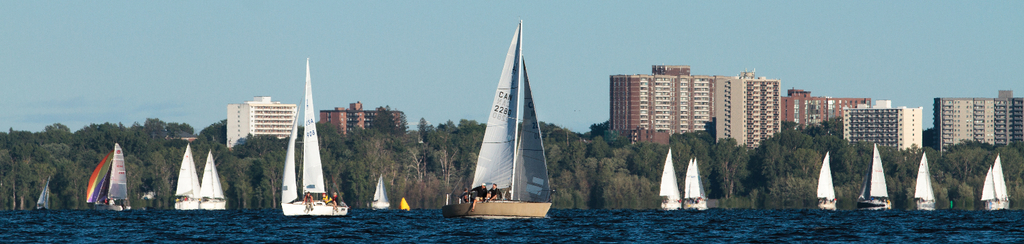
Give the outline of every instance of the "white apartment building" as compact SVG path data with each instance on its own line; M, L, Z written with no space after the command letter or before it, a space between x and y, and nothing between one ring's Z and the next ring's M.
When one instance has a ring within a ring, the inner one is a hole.
M227 104L227 147L233 147L236 145L244 143L245 138L249 135L272 135L278 138L285 138L289 136L291 132L291 127L296 115L297 108L296 104L283 104L279 102L272 102L270 96L255 96L253 101L249 101L239 104Z
M851 142L864 141L873 142L879 145L907 149L915 146L919 148L923 146L922 141L923 107L909 108L903 106L892 109L891 100L876 100L874 106L869 106L861 103L857 108L844 108L844 138Z

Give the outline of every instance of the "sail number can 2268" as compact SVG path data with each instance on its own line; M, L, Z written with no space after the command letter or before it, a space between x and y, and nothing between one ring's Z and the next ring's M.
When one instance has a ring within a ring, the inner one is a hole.
M492 117L498 119L507 119L511 112L508 107L508 101L512 98L511 94L503 92L504 91L499 91L497 95L497 99L501 99L505 101L499 103L497 102L495 103L494 108L491 114Z

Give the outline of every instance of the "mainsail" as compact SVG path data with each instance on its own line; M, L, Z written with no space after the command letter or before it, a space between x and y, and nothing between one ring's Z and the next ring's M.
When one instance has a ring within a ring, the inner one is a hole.
M312 193L326 193L322 170L317 131L315 117L317 113L314 109L312 95L311 82L309 66L309 61L307 58L304 109L303 166L303 174L302 176L304 191Z
M206 198L223 199L224 195L223 191L212 155L212 151L209 151L204 171L200 197Z
M382 174L379 178L377 186L374 194L373 201L376 202L388 202L386 190L384 186L383 178Z
M819 177L817 192L817 197L832 200L830 199L835 199L834 185L833 185L830 167L830 155L828 151L823 160Z
M1000 156L998 154L992 169L993 181L995 198L999 200L1008 200L1008 195L1006 187L1005 181L1001 164Z
M512 199L521 201L546 202L550 201L550 189L546 163L546 158L544 150L541 132L533 98L524 58L522 65L523 69L524 87L524 101L525 109L523 113L522 129L514 168L512 188Z
M986 177L984 181L981 199L982 201L997 200L995 197L995 189L994 191L995 185L993 179L993 174L992 167L990 167L987 172Z
M291 133L289 139L285 162L282 184L282 196L281 203L288 203L296 199L298 196L296 185L295 172L295 146L297 134L297 129L298 117L296 113L293 121Z
M511 187L513 170L515 162L515 147L518 125L517 121L518 109L519 66L521 62L521 40L522 24L520 23L514 35L508 51L490 111L484 136L478 158L472 185L476 186L487 183L499 185L499 189Z
M862 190L861 199L868 199L872 197L888 197L886 184L880 155L876 144L873 150L873 156L872 163L866 176Z
M920 161L917 178L915 194L915 198L921 199L927 201L931 201L935 199L932 187L926 154L923 154L921 161Z
M114 155L111 167L110 176L111 181L110 182L108 197L111 199L127 199L127 188L126 184L127 180L123 153L119 144L115 144Z
M188 144L182 160L181 166L179 173L175 196L186 196L192 198L198 197L198 195L200 188L200 182L197 174L195 165L190 147L190 144Z
M38 200L37 201L37 209L50 209L49 202L49 187L48 187L50 180L49 176L48 178L45 185L43 190L40 195Z
M704 192L701 181L698 166L695 158L690 161L687 169L686 178L684 182L685 186L684 198L688 199L699 198L704 198Z
M680 194L678 186L672 158L672 152L670 148L666 157L663 173L661 180L660 191L659 196L665 196L671 201L680 199Z

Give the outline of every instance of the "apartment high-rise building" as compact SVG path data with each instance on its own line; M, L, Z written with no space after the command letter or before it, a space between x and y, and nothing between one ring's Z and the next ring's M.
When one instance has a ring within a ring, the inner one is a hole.
M372 110L363 110L363 104L357 101L357 103L350 103L349 108L336 107L332 110L320 110L320 119L319 123L326 123L336 127L340 133L345 134L352 128L372 128L372 122L376 119L378 114L386 109L382 107ZM392 119L395 120L396 126L401 124L404 113L400 111L393 110L389 110L392 114Z
M249 101L239 104L227 104L227 146L232 147L236 145L244 143L244 139L249 135L270 135L275 136L280 139L290 136L292 123L296 116L297 107L296 104L283 104L279 102L273 102L269 96L255 96L253 101Z
M843 118L844 124L844 138L851 142L866 141L875 143L879 145L907 149L915 146L922 147L922 123L923 107L909 108L903 106L896 108L892 108L890 100L876 100L874 106L869 106L865 104L860 105L856 108L846 108L845 114Z
M935 98L933 110L933 123L936 134L934 140L943 152L947 147L962 141L975 141L999 145L1003 145L1016 141L1024 141L1024 98L1014 98L1011 90L999 90L997 98Z
M815 97L811 96L811 91L807 91L799 89L788 89L786 97L781 97L781 120L795 122L802 125L815 124L837 117L842 117L845 108L855 108L861 104L870 105L872 99L868 98L847 98Z
M705 125L714 115L713 106L714 76L690 75L690 67L682 65L652 65L652 74L618 75L610 75L610 112L609 129L630 136L633 141L652 141L667 144L670 134L705 130Z
M731 77L719 76L715 77L714 107L716 135L716 140L727 138L734 138L738 144L743 144L750 148L757 147L761 141L769 138L780 130L780 89L781 81L777 79L767 79L763 77L755 77L755 72L745 72L739 76Z

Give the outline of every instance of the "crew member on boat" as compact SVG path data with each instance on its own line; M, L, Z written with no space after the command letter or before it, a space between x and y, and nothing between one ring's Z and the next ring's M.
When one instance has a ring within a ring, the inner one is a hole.
M464 190L461 196L460 197L463 203L468 202L470 201L470 197L469 188L464 188Z
M487 188L486 187L486 183L483 183L481 186L473 188L471 192L473 197L471 205L471 210L469 211L475 211L475 206L477 202L481 202L486 199L488 192Z
M489 196L487 199L488 202L495 199L498 199L498 195L500 194L500 190L497 188L497 184L492 184L492 187L490 191L488 192Z

